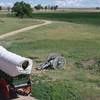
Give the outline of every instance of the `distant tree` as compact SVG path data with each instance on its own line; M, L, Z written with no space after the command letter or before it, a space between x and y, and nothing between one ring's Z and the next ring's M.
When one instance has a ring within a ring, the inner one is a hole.
M2 6L0 6L0 10L2 10Z
M31 17L32 15L32 9L30 5L31 4L26 3L22 1L20 2L16 2L13 7L12 9L12 13L13 11L17 17L23 18L25 16Z
M57 10L58 8L57 4L56 6L51 6L50 9L53 10Z
M46 6L43 8L46 10L49 8Z
M51 6L49 5L46 7L49 9L51 9Z
M99 7L98 7L95 8L98 10L100 9Z
M58 5L56 5L55 7L54 5L54 10L57 10L58 9Z
M10 11L11 9L11 7L7 7L7 10Z
M54 8L54 6L50 6L52 7L49 9L53 10Z
M40 5L42 4L39 4L33 8L37 9L35 10L40 10L44 8Z

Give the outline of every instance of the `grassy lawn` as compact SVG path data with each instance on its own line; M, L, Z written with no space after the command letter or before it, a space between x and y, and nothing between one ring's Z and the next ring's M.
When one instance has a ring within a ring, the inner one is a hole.
M0 21L0 34L4 34L4 33L12 31L26 27L37 24L41 23L41 22L31 19L26 19L12 18L2 18L1 16Z
M0 41L1 44L13 52L29 57L38 58L33 60L37 62L42 60L43 61L46 56L50 53L59 52L57 53L62 53L65 57L68 63L66 64L65 69L59 70L52 70L42 71L37 74L33 75L32 80L34 84L33 85L33 90L32 95L39 99L40 100L100 100L100 69L98 72L96 68L96 66L91 66L96 70L91 70L77 67L74 62L78 62L89 59L100 58L100 19L100 14L95 12L96 13L83 13L77 12L79 13L42 13L42 15L38 13L34 13L34 18L48 19L53 20L53 23L49 25L45 26L32 30L22 33L15 36L10 37L4 40Z
M8 48L16 52L21 53L27 56L32 56L36 55L38 56L42 54L43 55L47 54L51 52L59 52L64 54L66 58L71 58L75 60L79 60L91 58L98 56L99 56L100 43L99 40L100 36L99 34L100 30L99 26L79 24L72 23L66 22L53 22L52 24L47 26L25 32L18 35L16 37L14 36L8 39L7 43L12 43L12 45ZM30 52L26 53L27 51L31 51ZM24 48L24 53L23 51ZM20 49L17 49L18 48Z

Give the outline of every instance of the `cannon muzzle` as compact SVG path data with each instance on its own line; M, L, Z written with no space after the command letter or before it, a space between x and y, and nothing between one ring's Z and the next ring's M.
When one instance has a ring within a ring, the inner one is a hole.
M17 76L21 74L31 74L31 71L33 63L31 59L27 58L21 56L11 52L5 49L4 47L0 46L0 70L1 70L10 76L13 77Z

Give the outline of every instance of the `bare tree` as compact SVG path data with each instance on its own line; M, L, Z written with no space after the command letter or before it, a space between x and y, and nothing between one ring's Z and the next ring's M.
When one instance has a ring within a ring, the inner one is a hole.
M2 10L2 6L0 6L0 10Z

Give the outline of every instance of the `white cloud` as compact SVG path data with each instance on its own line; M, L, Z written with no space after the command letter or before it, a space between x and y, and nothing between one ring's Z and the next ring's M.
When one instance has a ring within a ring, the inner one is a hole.
M11 6L12 8L13 4L13 3L8 2L4 3L6 2L0 2L0 6L6 7L7 6Z
M57 0L56 3L59 7L65 7L66 6L66 2L65 1Z
M43 5L58 5L60 7L95 7L99 6L100 8L100 0L22 0L24 1L31 4L33 6L37 4L41 4L40 3ZM17 1L23 1L21 0L0 0L0 5L5 6L11 6Z
M56 2L60 7L73 6L73 5L78 6L81 2L83 0L56 0Z

